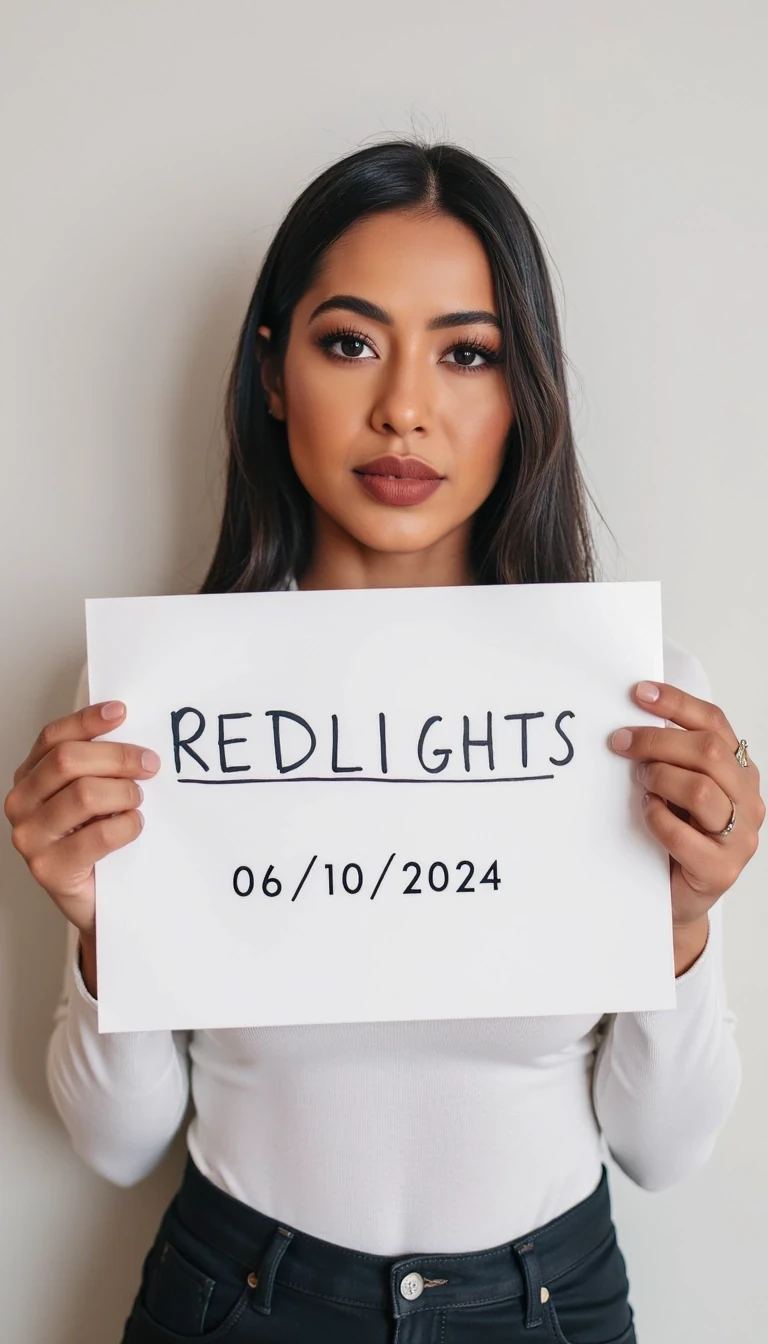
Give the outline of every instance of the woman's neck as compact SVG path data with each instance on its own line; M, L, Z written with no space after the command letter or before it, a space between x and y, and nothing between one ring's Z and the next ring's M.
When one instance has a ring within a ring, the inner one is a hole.
M314 554L298 582L299 589L321 589L376 588L473 585L476 581L469 553L470 520L434 544L416 551L398 550L373 550L321 517L316 522Z

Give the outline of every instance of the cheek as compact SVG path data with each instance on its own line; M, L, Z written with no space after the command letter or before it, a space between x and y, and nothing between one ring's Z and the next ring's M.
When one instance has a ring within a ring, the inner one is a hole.
M454 484L462 493L475 496L480 500L486 497L492 488L500 472L504 457L507 439L513 420L511 409L500 401L499 405L487 408L481 413L453 425L453 442Z
M305 377L294 381L288 400L290 410L287 427L291 456L296 471L305 486L314 495L324 480L329 483L342 471L349 456L350 447L359 436L359 418L347 399L321 379Z

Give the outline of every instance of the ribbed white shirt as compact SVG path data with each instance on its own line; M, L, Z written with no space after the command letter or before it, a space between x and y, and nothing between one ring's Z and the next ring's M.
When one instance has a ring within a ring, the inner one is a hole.
M604 1015L442 1020L97 1034L97 1007L80 974L76 929L69 925L64 980L48 1048L47 1077L52 1098L80 1158L110 1181L127 1187L156 1168L194 1103L185 1141L197 1166L211 1181L238 1199L296 1228L348 1247L389 1256L484 1249L522 1235L562 1213L595 1189L606 1150L631 1179L649 1190L670 1186L705 1163L740 1088L740 1062L723 980L722 899L711 910L708 945L696 963L678 980L675 1010ZM665 637L665 680L708 700L712 694L700 661ZM75 709L89 703L86 665L77 684Z

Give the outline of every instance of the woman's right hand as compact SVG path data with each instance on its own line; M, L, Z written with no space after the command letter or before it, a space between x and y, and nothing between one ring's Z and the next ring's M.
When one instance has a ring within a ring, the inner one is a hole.
M116 741L101 742L91 740L118 727L127 713L122 702L104 702L89 706L44 725L28 755L14 773L14 784L5 800L5 813L12 827L13 846L22 854L34 878L81 934L81 939L93 942L95 935L95 895L94 862L136 839L143 826L143 815L136 810L144 795L137 780L154 776L161 762L154 752L148 766L142 762L143 747ZM116 708L116 714L104 714L103 710Z

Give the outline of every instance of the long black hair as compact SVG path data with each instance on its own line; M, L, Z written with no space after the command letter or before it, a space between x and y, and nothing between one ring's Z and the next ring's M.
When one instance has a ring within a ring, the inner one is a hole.
M282 368L293 309L314 282L326 250L357 220L377 212L407 208L452 215L473 230L488 255L504 340L502 366L516 408L498 480L473 519L470 560L478 583L595 581L596 560L586 502L588 492L578 464L571 425L559 323L543 250L534 226L511 188L485 162L451 142L431 145L414 136L362 147L324 170L295 200L269 246L240 332L229 377L224 409L228 456L223 516L215 553L199 593L282 589L291 573L299 579L311 556L313 540L312 500L290 463L285 423L269 415L258 365L267 355L275 371ZM272 329L268 348L257 330L262 323Z

